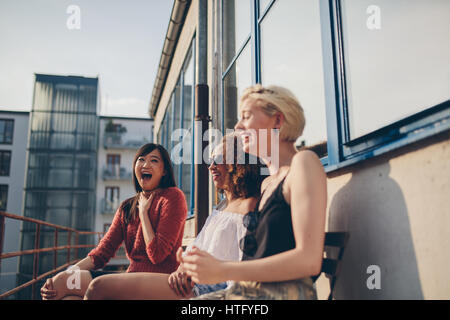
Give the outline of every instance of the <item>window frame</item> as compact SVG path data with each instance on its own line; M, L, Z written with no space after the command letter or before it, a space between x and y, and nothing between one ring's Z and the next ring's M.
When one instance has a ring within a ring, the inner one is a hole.
M0 184L0 188L1 194L5 195L5 201L4 208L1 208L0 206L0 211L2 211L7 212L8 198L9 185L5 184Z
M0 121L4 121L5 122L3 136L3 141L0 141L0 144L8 145L12 145L14 140L14 131L15 123L14 119L8 118L0 118ZM7 125L5 124L9 122L10 123L12 123L11 130L11 142L5 141L5 136Z
M341 0L325 0L320 2L323 43L328 42L324 49L324 70L332 71L333 77L328 82L325 88L326 94L327 129L329 162L325 167L327 173L380 155L418 141L450 129L450 100L446 101L409 116L354 139L350 139L350 129L349 113L347 101L347 88L345 67L344 44L344 35L342 23Z
M6 177L10 176L11 170L12 151L13 150L0 150L0 163L5 164L4 156L5 154L9 154L9 161L7 164L7 170L5 170L5 174L2 174L0 170L0 176Z
M324 76L325 108L327 135L327 155L320 159L327 173L352 165L449 130L450 126L450 100L431 107L352 140L350 139L349 130L350 124L348 114L346 78L341 6L341 0L319 0L319 5ZM221 82L221 97L220 101L221 119L221 128L224 132L224 104L223 85L225 77L240 56L246 45L250 42L251 48L252 70L252 84L261 83L261 66L260 25L277 0L272 0L261 13L258 0L253 0L251 13L252 25L251 33L223 72L223 49L223 0L220 0L220 26L221 56L218 76Z

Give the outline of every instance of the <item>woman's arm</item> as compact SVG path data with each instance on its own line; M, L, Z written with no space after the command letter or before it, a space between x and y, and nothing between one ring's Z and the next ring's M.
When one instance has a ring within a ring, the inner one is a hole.
M289 176L286 181L289 189L289 200L291 207L293 229L296 245L294 249L265 258L239 262L227 262L218 260L198 249L194 250L183 258L183 267L192 278L193 282L204 283L216 283L228 280L243 281L254 281L269 282L290 280L318 274L321 268L323 249L327 197L326 192L326 176L320 161L314 153L305 150L295 155L292 162Z
M80 268L80 270L91 270L95 268L95 266L92 260L89 256L88 256L81 260L77 263L74 265Z
M152 226L150 221L148 212L154 199L155 193L151 194L148 199L141 193L139 199L139 204L138 208L139 212L139 216L141 223L143 234L144 240L147 247L153 239L155 235L155 233Z
M184 230L184 226L187 215L187 206L184 194L179 188L171 188L167 193L167 198L162 200L163 202L161 208L160 218L157 229L154 231L152 239L146 244L147 256L153 264L157 264L163 261L174 249L177 241Z
M91 269L98 269L102 267L108 263L108 262L114 255L123 241L124 231L123 233L122 214L121 207L119 207L116 212L114 217L112 223L107 232L103 237L98 245L88 254L88 258L90 258L92 263L95 266ZM83 261L83 265L87 264Z

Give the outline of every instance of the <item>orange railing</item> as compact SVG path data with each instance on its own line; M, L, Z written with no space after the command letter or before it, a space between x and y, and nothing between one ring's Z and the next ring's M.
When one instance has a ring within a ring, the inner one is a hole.
M33 271L32 280L31 280L0 295L0 299L3 299L16 293L21 290L31 286L32 288L32 299L35 300L35 284L41 280L51 275L60 271L69 266L74 264L79 261L78 256L78 249L83 248L93 248L98 244L78 244L80 234L81 235L97 235L99 242L104 232L81 231L71 228L62 226L31 218L7 213L0 211L0 269L2 260L2 259L26 255L32 254L34 255L33 264ZM5 219L7 218L29 222L36 224L36 230L34 240L34 249L6 253L2 253L5 233ZM45 252L51 252L54 251L53 269L45 273L38 275L39 261L39 254ZM53 247L40 248L40 240L41 226L44 226L54 228L54 243ZM60 266L57 266L57 253L62 250L67 250L67 258L66 263ZM60 231L68 232L67 245L58 245L58 235ZM75 250L74 255L75 259L70 261L72 248ZM73 233L75 236L75 244L71 244L71 240Z

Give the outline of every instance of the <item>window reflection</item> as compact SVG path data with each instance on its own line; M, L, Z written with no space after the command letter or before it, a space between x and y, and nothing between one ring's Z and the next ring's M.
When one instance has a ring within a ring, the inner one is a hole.
M223 81L223 90L224 94L223 98L224 108L224 128L234 128L237 121L237 115L239 99L244 89L252 85L251 68L251 53L250 46L248 43L245 48L233 66L226 75Z
M251 23L252 19L251 10L251 0L227 0L222 2L223 4L223 49L223 71L225 71L237 53L249 36L251 31Z
M327 138L325 109L324 86L320 21L319 2L315 0L298 1L294 0L284 0L275 2L268 13L260 24L261 38L261 75L263 85L278 85L290 89L299 100L304 109L306 120L306 126L303 134L296 144L310 146L324 142Z
M264 12L269 4L270 4L272 0L259 0L260 12L261 14L264 13Z
M397 1L383 0L342 0L344 48L346 72L347 94L350 124L350 135L353 139L445 101L450 98L450 42L448 41L450 26L448 15L450 11L450 0L436 0L432 1L420 0ZM380 10L370 10L369 6L375 6Z
M191 162L192 148L192 118L194 91L194 71L192 49L186 59L186 63L184 67L183 96L183 128L189 131L189 133L183 137L183 147L182 152L183 160L181 167L181 184L180 188L183 190L189 209L191 206L191 178L193 175L194 166ZM188 161L183 161L188 159Z

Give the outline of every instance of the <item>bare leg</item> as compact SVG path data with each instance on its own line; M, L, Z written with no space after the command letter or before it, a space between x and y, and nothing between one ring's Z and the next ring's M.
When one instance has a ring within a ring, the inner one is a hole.
M80 296L65 296L65 297L60 300L81 300L84 298Z
M68 296L82 298L84 295L92 279L90 272L85 270L80 270L78 274L70 273L64 271L59 273L53 277L53 285L56 292L56 296L51 300L59 300L63 298ZM79 277L79 283L75 278L73 277ZM73 289L68 287L73 286ZM67 284L69 279L69 285Z
M95 278L90 284L84 298L87 299L110 300L172 300L187 299L193 297L192 291L189 296L185 297L178 296L168 285L168 274L138 272L136 273L129 273L105 275Z

